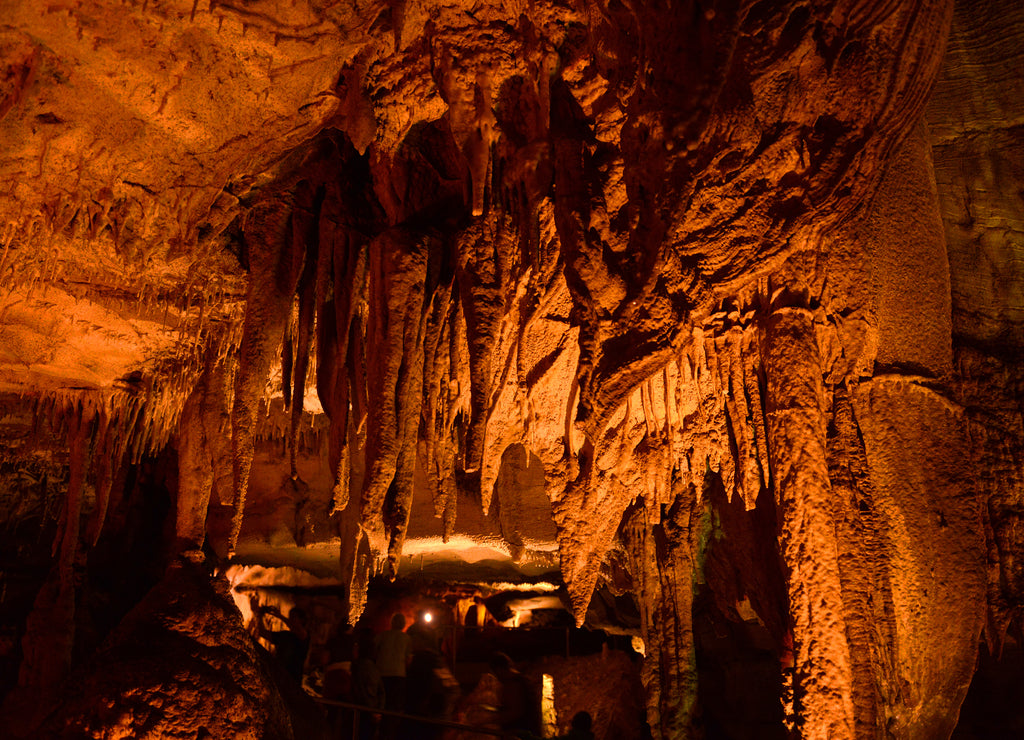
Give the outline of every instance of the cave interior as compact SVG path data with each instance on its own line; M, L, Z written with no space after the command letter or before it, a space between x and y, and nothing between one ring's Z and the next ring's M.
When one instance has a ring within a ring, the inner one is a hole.
M579 710L591 712L596 739L975 739L1024 737L1024 9L1019 0L194 0L0 0L0 736L15 738L339 738L321 697L338 625L383 632L396 612L418 627L429 612L447 669L467 697L480 686L492 651L504 650L545 696L544 738L565 735ZM310 638L304 692L254 636L263 609L306 612ZM469 723L466 701L446 716Z

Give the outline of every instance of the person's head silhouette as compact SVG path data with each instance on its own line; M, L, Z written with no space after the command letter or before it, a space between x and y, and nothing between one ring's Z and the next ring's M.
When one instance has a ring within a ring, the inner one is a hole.
M571 727L573 730L592 731L592 718L588 711L579 711L573 718L571 722Z
M592 731L592 718L588 711L579 711L573 718L571 722L571 730L570 737L580 740L594 737Z

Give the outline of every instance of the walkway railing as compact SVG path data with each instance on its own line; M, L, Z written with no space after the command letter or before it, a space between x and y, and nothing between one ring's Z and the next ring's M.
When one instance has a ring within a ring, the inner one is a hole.
M516 736L501 730L464 724L442 719L419 716L391 710L373 708L349 702L313 696L313 700L320 704L353 710L352 739L358 740L359 734L359 718L361 713L377 714L385 716L389 716L413 722L466 731L472 733L497 737L506 740L515 740Z

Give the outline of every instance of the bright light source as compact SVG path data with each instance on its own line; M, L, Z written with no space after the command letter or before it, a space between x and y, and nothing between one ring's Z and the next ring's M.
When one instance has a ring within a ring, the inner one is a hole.
M423 616L425 622L429 623L433 620L433 616L431 612L425 612Z

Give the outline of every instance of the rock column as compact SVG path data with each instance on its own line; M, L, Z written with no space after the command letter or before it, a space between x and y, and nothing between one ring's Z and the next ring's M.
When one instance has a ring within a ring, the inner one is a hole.
M769 453L780 520L779 542L788 581L790 619L794 637L797 715L802 719L801 736L806 740L852 738L854 734L851 661L842 609L842 597L831 486L827 467L825 406L820 359L810 311L786 307L772 314L767 321L762 348L766 380L766 416Z

